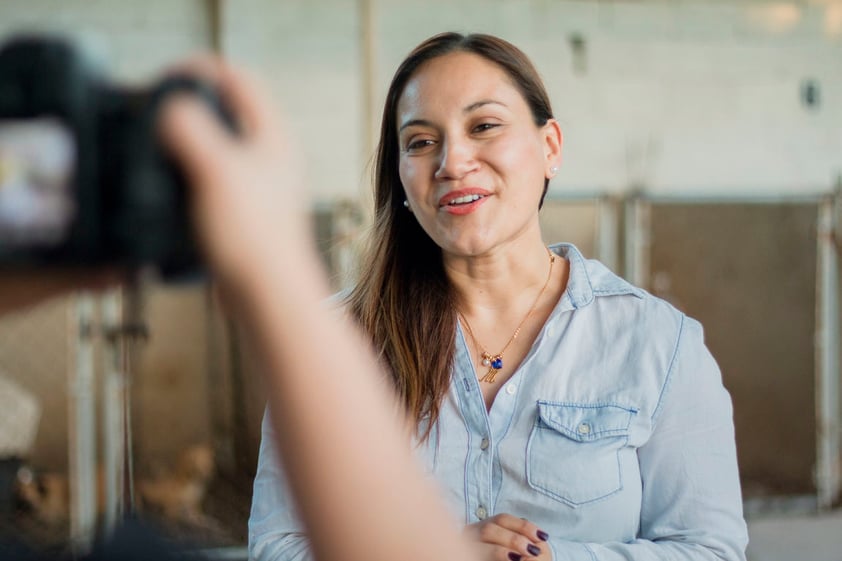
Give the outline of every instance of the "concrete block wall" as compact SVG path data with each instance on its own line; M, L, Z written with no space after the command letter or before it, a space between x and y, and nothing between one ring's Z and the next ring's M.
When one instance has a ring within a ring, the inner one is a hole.
M557 194L573 191L623 192L641 188L653 193L724 196L809 194L831 190L842 170L842 108L839 101L842 90L842 2L686 1L619 2L523 0L433 0L419 4L402 0L369 0L367 16L360 1L251 0L223 3L224 51L262 71L288 112L290 123L302 145L316 198L323 202L367 193L369 160L374 149L367 135L376 134L385 89L397 64L416 43L443 30L492 32L513 41L531 56L545 79L566 136L565 166L551 188ZM806 106L801 92L809 81L818 89L818 105ZM370 29L372 50L366 55L360 33ZM371 75L364 74L364 57L370 55ZM362 98L366 88L375 93L373 102ZM573 38L581 39L581 50L573 49Z
M322 0L315 2L300 0L248 0L223 3L223 51L229 57L245 64L260 74L281 104L282 110L305 159L306 172L316 200L322 202L359 197L368 190L368 177L365 173L369 152L364 148L363 93L360 29L360 19L355 0Z
M679 2L463 1L455 11L443 0L421 5L395 1L378 3L381 74L377 79L385 85L391 70L412 45L428 35L444 29L490 31L511 40L529 53L548 85L557 115L566 134L565 164L552 186L555 192L589 189L616 193L639 187L658 194L731 195L811 193L830 189L842 171L842 72L842 40L839 3L690 1ZM800 97L804 81L814 80L820 91L820 104L814 109L806 108ZM574 36L583 39L582 55L575 55L570 42Z
M363 0L252 0L119 2L115 0L5 0L0 7L0 35L22 27L56 29L96 39L110 60L114 76L128 80L149 79L172 60L212 44L211 5L220 7L222 51L261 72L286 109L290 126L301 144L316 199L323 201L358 197L367 190L370 144L364 131L377 128L383 93L398 62L420 40L443 29L497 33L519 45L532 57L547 82L567 140L565 165L552 189L620 192L640 187L652 192L720 195L813 193L830 189L842 171L842 62L842 3L838 1L645 0L641 2L569 0L431 0L420 4L403 0L368 0L369 17L362 12ZM372 75L364 75L363 29L372 30ZM809 80L817 87L818 105L805 106L801 90ZM375 91L374 113L366 112L365 88ZM571 44L574 38L581 40L578 52Z
M161 0L146 0L142 2L124 2L116 0L4 0L0 7L0 37L23 31L42 31L59 33L78 39L106 65L106 69L116 81L143 82L155 79L165 66L194 51L207 49L210 44L211 32L207 2L200 0L180 0L176 2Z

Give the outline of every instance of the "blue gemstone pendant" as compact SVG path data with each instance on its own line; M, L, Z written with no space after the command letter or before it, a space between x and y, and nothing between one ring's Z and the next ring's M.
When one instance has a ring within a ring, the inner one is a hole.
M502 355L498 355L493 357L483 352L483 359L482 364L490 367L484 376L479 380L483 382L493 383L495 379L497 372L502 369L503 365Z

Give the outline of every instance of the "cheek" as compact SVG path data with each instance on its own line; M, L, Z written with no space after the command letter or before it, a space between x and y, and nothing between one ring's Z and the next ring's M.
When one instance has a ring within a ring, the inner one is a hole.
M511 182L511 186L516 188L518 192L536 192L536 196L540 197L545 177L543 154L541 148L533 143L522 143L518 144L511 143L496 146L493 160L504 170Z
M409 194L416 195L418 190L417 179L419 175L419 170L417 164L411 161L405 159L401 159L398 170L400 179L405 191Z
M401 181L405 186L410 176L410 167L404 159L400 159L399 162L398 173Z

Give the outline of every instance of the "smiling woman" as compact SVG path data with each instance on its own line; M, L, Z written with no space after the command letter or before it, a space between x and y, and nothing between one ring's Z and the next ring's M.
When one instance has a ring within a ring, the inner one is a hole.
M619 278L598 262L586 260L572 244L543 245L538 215L548 184L561 163L562 133L536 69L519 49L496 36L444 33L422 43L399 65L387 95L376 162L374 230L360 280L346 301L347 310L365 332L393 380L397 397L414 423L417 453L486 560L725 560L744 561L747 536L742 514L730 402L717 366L704 345L701 326L666 303ZM254 559L305 559L312 555L274 449L272 428L266 421L250 522L250 552Z
M542 188L561 155L561 132L557 122L549 117L537 125L521 91L499 65L473 53L457 52L428 61L407 83L397 107L400 151L399 174L410 206L423 229L448 257L475 256L508 244L532 243L541 236L535 218L543 194ZM543 165L523 165L529 161Z

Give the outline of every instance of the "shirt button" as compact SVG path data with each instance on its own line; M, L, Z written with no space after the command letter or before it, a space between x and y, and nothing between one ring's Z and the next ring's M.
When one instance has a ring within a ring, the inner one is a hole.
M480 449L484 451L485 450L489 447L489 440L487 437L483 437L480 443Z
M517 385L515 384L511 384L507 385L505 390L507 394L512 395L517 391Z
M585 423L581 423L578 427L577 430L579 434L585 435L590 434L591 430L591 428L589 424Z
M483 520L487 517L487 512L485 508L486 507L480 506L476 509L476 515L478 519Z

